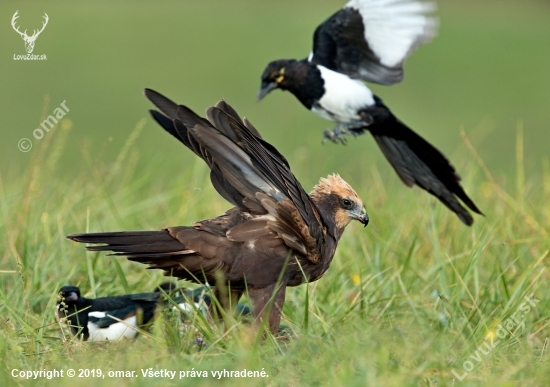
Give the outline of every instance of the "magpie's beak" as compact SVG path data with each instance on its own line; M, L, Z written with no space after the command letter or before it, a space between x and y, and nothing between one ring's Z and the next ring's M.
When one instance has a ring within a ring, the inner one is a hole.
M368 225L369 221L369 217L367 213L366 212L362 212L354 218L364 225L365 228Z
M275 82L269 82L263 81L260 89L257 96L257 100L258 102L262 100L267 94L278 87L278 84Z
M74 292L70 292L69 294L64 297L65 301L77 301L78 299L78 295Z

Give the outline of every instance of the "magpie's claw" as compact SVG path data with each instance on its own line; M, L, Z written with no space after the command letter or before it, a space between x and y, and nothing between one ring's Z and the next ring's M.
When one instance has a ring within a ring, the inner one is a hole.
M346 145L347 141L345 137L343 137L343 135L348 134L347 131L339 131L336 129L334 130L325 130L323 134L323 138L322 142L323 144L328 140L336 144L341 144Z
M364 132L364 123L340 123L332 130L329 129L324 131L322 143L324 143L328 140L336 144L340 144L347 145L347 139L343 136L347 135L351 135L354 137L356 137Z

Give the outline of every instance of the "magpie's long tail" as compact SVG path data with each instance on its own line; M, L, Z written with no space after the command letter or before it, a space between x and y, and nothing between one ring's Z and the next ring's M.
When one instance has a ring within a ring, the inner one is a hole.
M450 162L442 153L396 118L385 106L380 104L372 111L362 113L363 119L373 121L367 128L371 133L382 151L403 182L408 186L416 185L434 195L446 206L457 215L462 222L469 226L473 224L473 216L460 204L459 199L473 212L483 215L482 213L468 196L460 184L460 177Z

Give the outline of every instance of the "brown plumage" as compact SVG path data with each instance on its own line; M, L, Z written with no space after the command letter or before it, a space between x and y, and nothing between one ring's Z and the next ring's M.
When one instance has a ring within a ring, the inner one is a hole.
M211 182L219 194L235 206L220 216L198 222L191 226L170 227L159 231L137 231L78 234L66 237L74 241L102 245L86 247L90 251L108 251L165 271L165 274L192 281L220 284L220 277L224 278L228 287L220 286L216 292L225 307L229 298L234 302L246 291L250 295L254 314L258 322L267 319L272 332L278 329L286 286L296 286L308 281L318 280L327 270L335 253L338 241L347 225L355 218L366 226L368 217L364 210L362 201L351 187L337 174L320 180L308 196L291 171L287 161L274 147L263 140L257 130L245 119L241 120L235 111L223 101L205 111L208 119L201 118L185 106L178 105L154 91L146 89L145 94L163 112L151 111L153 118L165 129L205 161L211 169ZM227 288L231 294L222 294L221 288Z

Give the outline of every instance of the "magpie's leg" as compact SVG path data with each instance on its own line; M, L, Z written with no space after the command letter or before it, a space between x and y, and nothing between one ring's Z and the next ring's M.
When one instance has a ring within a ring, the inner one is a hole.
M347 127L344 123L339 123L335 128L331 130L329 129L325 130L323 134L323 138L322 142L324 143L328 140L336 144L340 143L345 145L347 140L344 136L350 134Z
M364 132L366 127L365 122L359 121L360 122L340 123L332 130L325 130L323 134L323 144L328 140L336 144L340 143L345 145L347 141L344 135L351 135L356 137Z

